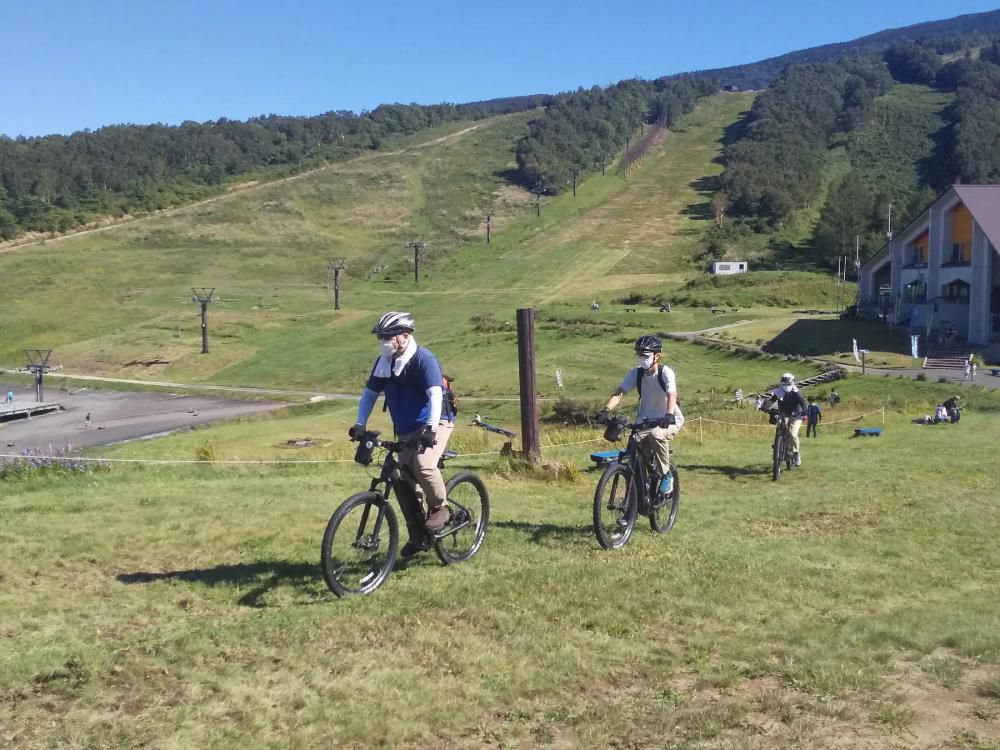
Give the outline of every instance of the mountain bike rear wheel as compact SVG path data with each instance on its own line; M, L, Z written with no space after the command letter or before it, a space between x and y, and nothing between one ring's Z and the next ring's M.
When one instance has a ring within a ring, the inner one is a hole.
M447 497L451 515L447 526L436 535L435 552L444 565L466 561L475 555L481 547L486 536L490 513L489 496L482 479L473 472L463 471L452 477L446 484Z
M399 536L397 518L390 504L376 493L368 491L351 496L333 514L324 533L321 552L321 566L327 585L339 597L355 594L368 594L382 585L393 569L398 551Z
M675 466L671 465L670 469L673 479L672 489L670 493L662 497L657 496L651 502L649 517L651 529L657 533L666 533L674 527L680 500L680 486L679 475Z
M612 463L606 467L598 483L595 493L593 511L593 524L596 538L604 549L619 549L627 543L634 529L637 511L637 501L630 469L621 463Z

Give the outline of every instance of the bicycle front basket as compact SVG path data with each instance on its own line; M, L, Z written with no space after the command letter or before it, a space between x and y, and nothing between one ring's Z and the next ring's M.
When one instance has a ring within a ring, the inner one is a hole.
M629 421L624 417L619 416L614 418L608 422L603 436L606 441L615 442L619 441L624 430Z
M360 441L353 461L366 466L371 464L376 441L380 433L376 431L365 432L364 436Z

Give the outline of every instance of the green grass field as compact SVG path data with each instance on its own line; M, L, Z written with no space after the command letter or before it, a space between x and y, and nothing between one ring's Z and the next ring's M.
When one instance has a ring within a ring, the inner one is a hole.
M369 481L355 465L238 468L117 466L105 473L3 481L1 513L0 738L10 747L409 747L434 742L457 747L915 747L996 748L1000 731L1000 624L996 608L997 532L993 451L1000 422L987 410L969 413L959 426L920 427L890 411L884 438L852 440L853 422L821 427L821 437L804 444L805 466L773 484L767 472L768 429L705 424L701 439L693 422L677 441L683 496L677 528L661 538L642 527L623 552L601 552L589 528L595 473L585 471L576 481L544 482L513 474L492 456L457 460L484 473L491 492L494 519L483 552L469 564L443 569L431 555L399 567L381 590L366 599L336 600L324 588L316 562L322 529L337 502ZM259 420L211 430L225 455L277 454L278 437L306 432L345 444L336 404L289 417ZM853 415L876 403L880 379L844 381L847 403L826 419ZM161 455L189 456L200 435L192 433L157 442ZM545 450L546 455L583 466L596 444ZM760 425L750 414L730 409L715 415ZM917 402L935 384L912 384Z

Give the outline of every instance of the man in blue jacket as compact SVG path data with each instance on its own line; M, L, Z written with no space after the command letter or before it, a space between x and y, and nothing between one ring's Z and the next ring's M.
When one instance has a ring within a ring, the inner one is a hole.
M443 378L439 363L430 351L417 345L413 336L414 322L410 313L393 311L384 314L372 330L381 343L381 354L376 361L360 399L356 424L350 428L349 434L356 439L364 434L367 422L380 393L384 393L385 400L396 434L409 445L400 453L399 460L422 490L427 507L426 518L418 519L413 508L400 498L411 539L402 552L407 555L427 546L421 525L431 532L439 531L449 520L445 484L438 465L453 430L454 419L443 398Z

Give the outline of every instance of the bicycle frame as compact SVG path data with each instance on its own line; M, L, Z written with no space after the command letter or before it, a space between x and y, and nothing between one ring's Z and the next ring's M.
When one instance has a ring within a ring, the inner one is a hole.
M371 538L377 538L385 515L385 508L390 500L391 494L394 490L405 519L407 515L402 503L410 501L419 506L419 501L415 494L416 478L404 479L403 473L407 469L398 462L396 455L404 446L400 443L383 442L373 438L377 446L385 448L387 452L379 476L372 479L369 490L378 495L382 500ZM464 512L464 521L457 524L450 524L439 532L430 535L433 540L437 541L453 535L471 524L471 517L467 509L452 500L451 505L458 507ZM368 521L371 505L364 509L360 522L356 542L360 540ZM407 493L412 493L413 497L407 497Z
M637 432L646 429L645 425L633 423L625 450L619 452L618 462L630 468L630 483L637 493L637 511L644 514L648 511L648 504L651 497L650 486L650 459L644 455Z

